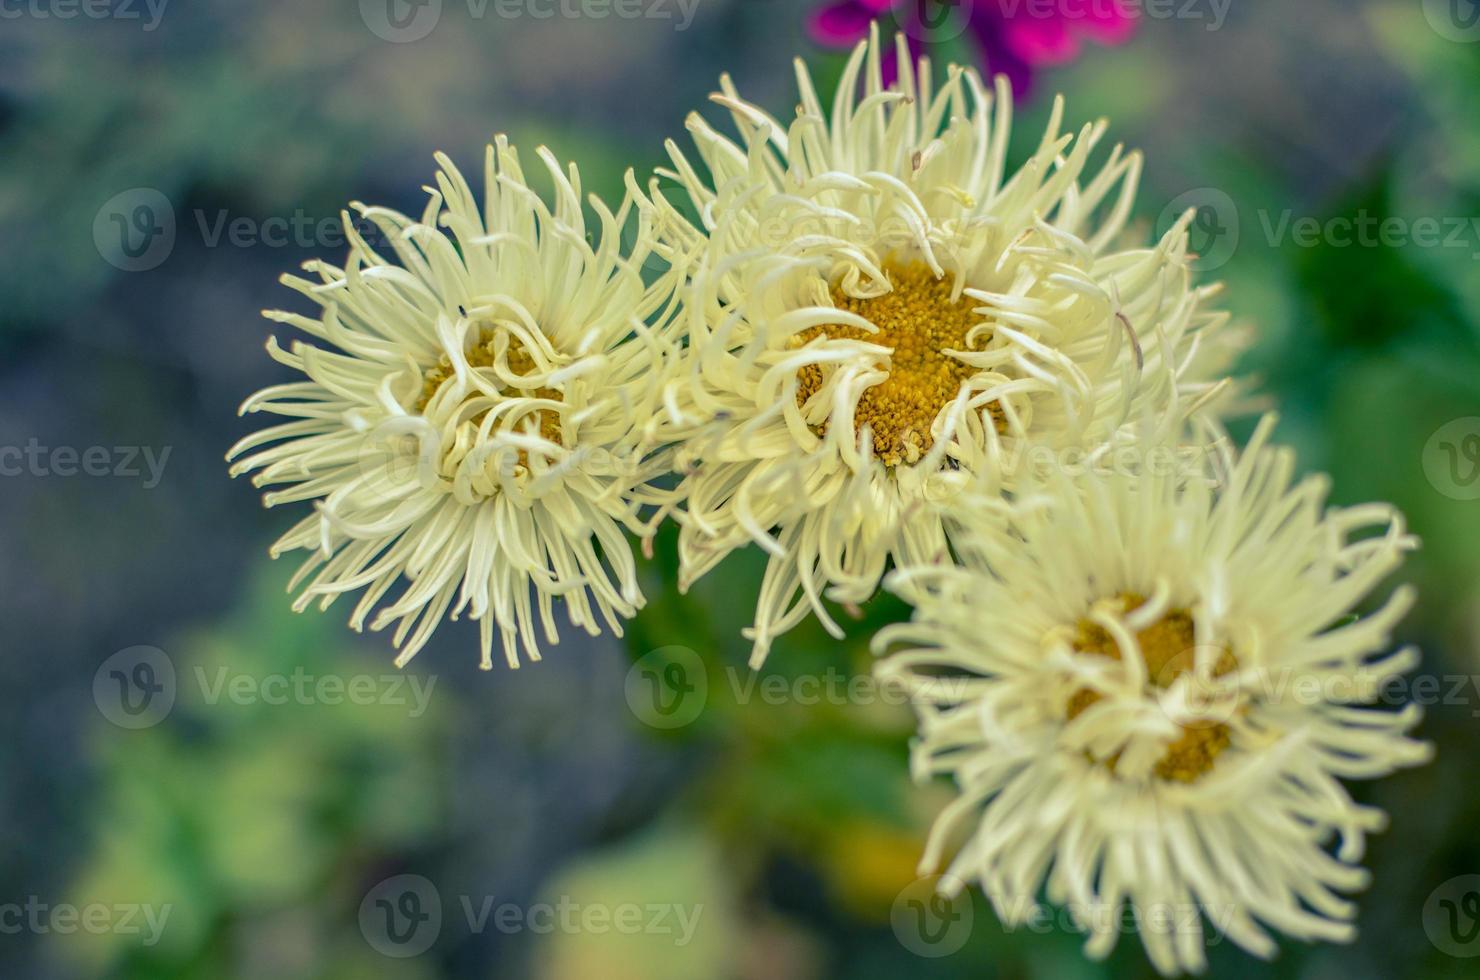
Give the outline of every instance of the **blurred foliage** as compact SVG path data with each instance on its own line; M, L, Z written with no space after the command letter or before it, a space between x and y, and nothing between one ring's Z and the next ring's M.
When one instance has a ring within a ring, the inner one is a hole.
M160 726L125 732L99 721L94 735L101 770L92 857L66 898L78 907L127 901L169 911L158 945L144 947L129 934L69 935L55 945L57 955L129 977L210 978L286 972L298 977L420 977L423 971L377 955L360 939L353 915L366 888L387 856L421 847L439 824L438 701L428 695L421 715L411 694L384 681L387 670L346 657L338 625L323 617L295 617L283 604L281 575L272 574L248 591L242 609L218 627L190 632L174 644L178 695L170 717ZM319 696L319 679L372 678L382 697ZM234 696L233 685L242 677L250 681Z
M725 858L708 838L687 828L659 826L644 838L630 842L614 853L592 855L579 866L551 880L540 900L558 909L562 901L573 910L567 917L573 922L594 908L622 916L624 907L641 909L624 922L596 919L590 928L574 931L558 929L541 949L533 975L541 980L583 980L596 975L608 980L682 980L710 974L715 964L736 961L743 937L736 921Z

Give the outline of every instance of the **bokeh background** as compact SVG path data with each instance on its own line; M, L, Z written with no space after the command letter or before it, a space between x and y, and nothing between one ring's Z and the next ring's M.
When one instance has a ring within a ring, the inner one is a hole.
M726 69L751 98L789 116L796 53L830 82L842 61L807 38L808 4L778 0L647 1L635 20L544 6L357 0L3 0L0 4L0 446L35 450L0 478L0 976L22 978L413 980L520 977L619 980L1151 976L1134 935L1105 963L1086 962L1072 933L1005 933L979 901L934 937L900 928L925 827L950 790L908 782L909 713L866 685L868 634L902 610L880 599L840 644L807 627L786 637L753 687L740 638L762 563L744 554L681 599L663 587L672 541L646 566L651 603L624 641L571 636L538 666L479 673L473 627L452 623L398 676L386 637L346 631L343 610L293 616L266 547L296 516L262 510L253 487L227 479L222 453L255 424L235 416L244 396L285 376L265 355L263 309L295 300L275 279L310 257L342 258L339 208L360 199L419 213L438 148L475 170L492 133L579 160L591 191L618 195L625 166L647 170ZM1271 966L1216 945L1212 974L1358 978L1475 976L1479 965L1480 791L1480 249L1480 6L1472 0L1145 0L1133 39L1044 72L1019 111L1023 146L1035 141L1053 91L1066 93L1073 121L1110 115L1117 138L1148 152L1139 212L1148 231L1193 205L1204 274L1227 281L1226 305L1258 333L1243 369L1257 376L1306 468L1330 472L1336 502L1396 501L1426 544L1402 575L1423 592L1401 635L1425 650L1425 725L1436 762L1355 791L1393 817L1366 857L1372 874L1353 947L1286 945ZM943 51L978 59L963 37Z

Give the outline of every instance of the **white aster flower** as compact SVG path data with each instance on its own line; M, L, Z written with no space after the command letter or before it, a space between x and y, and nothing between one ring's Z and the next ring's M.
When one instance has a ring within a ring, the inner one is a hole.
M533 590L546 643L558 642L551 611L559 596L573 625L599 633L597 611L614 632L642 603L625 529L650 537L638 514L645 480L666 465L642 452L641 429L658 400L675 273L645 287L639 268L650 254L650 224L627 199L615 215L593 196L599 228L587 229L577 169L565 172L547 149L538 152L556 187L553 210L527 185L515 151L501 136L486 154L484 203L445 156L420 221L383 208L354 206L382 234L395 258L383 256L345 220L352 246L344 268L311 261L316 282L287 275L284 282L323 308L318 318L270 311L267 318L299 328L318 343L268 344L272 357L306 375L306 380L268 388L247 399L242 412L266 411L294 419L244 438L230 453L233 475L254 471L257 485L283 485L264 496L267 505L313 500L314 510L274 544L273 555L301 549L310 553L293 582L296 610L365 589L349 620L358 631L373 611L372 630L399 623L394 638L402 665L420 649L444 616L466 612L481 623L482 665L488 669L496 629L509 664L517 667L519 642L530 659L539 660ZM624 250L621 238L635 226L635 245ZM405 587L383 606L380 602L399 581Z
M945 85L934 90L928 60L911 67L901 38L899 83L883 88L877 36L853 52L830 110L821 103L802 63L796 65L801 104L789 129L740 97L726 77L714 100L729 109L742 139L729 140L696 115L687 121L702 165L668 144L674 168L659 175L680 185L697 225L653 183L663 246L671 255L695 257L685 311L687 363L665 393L664 422L687 477L680 543L683 587L752 540L771 553L755 617L753 663L760 664L774 637L814 612L832 633L842 635L820 600L859 603L873 594L888 563L911 564L943 556L949 535L939 507L979 479L1010 483L1026 450L1107 454L1140 427L1171 433L1216 392L1225 317L1202 309L1213 290L1191 284L1186 217L1156 242L1129 241L1126 230L1142 160L1116 146L1094 170L1088 161L1106 132L1104 121L1064 135L1060 101L1035 152L1015 174L1006 171L1012 102L1003 79L990 94L973 71L952 65Z
M1324 511L1326 480L1312 477L1292 486L1293 455L1265 444L1273 421L1266 418L1241 458L1219 439L1216 481L1147 473L1049 474L1009 505L999 498L978 504L962 566L920 566L897 571L889 586L916 606L913 622L885 628L876 639L881 680L905 685L921 717L914 758L917 776L954 776L961 796L940 815L921 867L935 869L953 846L948 880L977 882L1006 924L1028 922L1041 895L1067 909L1095 957L1108 953L1132 912L1149 956L1161 972L1198 971L1205 965L1203 923L1263 958L1276 951L1266 926L1305 940L1347 941L1354 935L1355 905L1341 895L1365 886L1364 837L1385 825L1382 812L1354 802L1340 780L1377 777L1427 760L1430 747L1406 737L1420 711L1372 708L1384 685L1417 663L1415 650L1386 653L1392 627L1412 603L1406 586L1365 618L1354 611L1415 545L1396 510L1384 504Z

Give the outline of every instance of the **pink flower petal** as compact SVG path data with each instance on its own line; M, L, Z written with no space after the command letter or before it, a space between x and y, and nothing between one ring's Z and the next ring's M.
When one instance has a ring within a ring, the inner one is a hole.
M1059 64L1073 59L1078 54L1079 46L1064 20L1030 16L1020 16L1003 24L1001 28L1003 44L1014 54L1029 64Z
M850 47L866 37L873 15L857 0L838 0L840 1L820 8L811 14L808 21L808 31L811 37L820 44L832 47Z
M1033 76L1032 67L1004 44L1002 20L980 6L968 24L981 50L982 59L988 76L1007 75L1015 101L1022 101L1032 88Z
M1134 34L1137 24L1136 14L1121 0L1117 0L1113 5L1107 6L1092 4L1088 15L1077 22L1079 30L1097 42L1108 45L1116 45L1126 42Z

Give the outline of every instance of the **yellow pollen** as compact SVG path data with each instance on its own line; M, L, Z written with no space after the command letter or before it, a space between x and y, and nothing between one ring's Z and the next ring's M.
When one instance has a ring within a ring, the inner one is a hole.
M1196 631L1194 619L1187 609L1175 609L1135 635L1147 667L1149 684L1160 689L1167 689L1181 676L1193 669ZM1221 722L1193 727L1183 727L1181 735L1171 742L1154 768L1156 775L1164 780L1192 783L1211 770L1217 757L1230 743L1230 729ZM1111 633L1086 619L1079 622L1073 646L1076 651L1121 660L1121 652ZM1071 695L1066 716L1072 720L1101 698L1099 692L1082 689ZM1232 651L1225 649L1213 667L1214 676L1225 676L1237 667ZM1127 592L1119 597L1126 613L1144 604L1144 597ZM1119 754L1105 761L1113 773Z
M798 333L792 343L799 348L817 337L857 340L890 348L886 379L862 391L855 412L855 434L870 427L874 455L887 466L916 463L934 447L930 428L940 411L957 397L962 385L978 370L944 351L981 349L990 336L977 336L975 349L967 345L968 332L981 321L966 297L951 300L952 280L936 277L922 262L903 266L887 265L884 271L893 289L877 297L859 298L848 295L836 284L829 290L835 307L868 319L879 329L876 333L847 325L820 325ZM821 389L833 366L811 364L798 369L798 406L802 406ZM1004 423L1000 408L994 404L990 411L1000 431ZM826 422L817 428L820 435L826 433Z
M422 414L440 387L454 375L450 359L443 354L437 365L424 371L422 390L415 407ZM493 333L485 330L479 340L464 353L468 363L473 368L491 368L495 362ZM506 363L509 371L520 376L527 375L536 369L535 361L520 341L511 336L506 355ZM540 437L561 445L561 430L559 415L551 409L537 410ZM511 389L509 397L524 397L563 401L561 392L547 387L538 387L533 389ZM527 452L520 449L518 456L520 464L527 466ZM474 417L472 421L476 423L487 413L483 412Z

